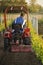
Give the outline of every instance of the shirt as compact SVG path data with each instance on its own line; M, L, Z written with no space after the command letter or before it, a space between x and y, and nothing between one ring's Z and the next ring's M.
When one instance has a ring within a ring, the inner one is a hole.
M15 24L23 24L24 20L21 16L19 17L15 20Z

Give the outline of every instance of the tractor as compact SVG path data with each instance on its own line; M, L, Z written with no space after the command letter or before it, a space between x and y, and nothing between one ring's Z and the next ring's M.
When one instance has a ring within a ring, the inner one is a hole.
M13 50L13 48L15 48L15 47L18 48L18 46L22 45L22 46L25 45L25 46L27 45L28 46L28 45L31 45L31 39L30 39L30 29L28 24L29 24L28 19L30 17L28 16L28 9L25 6L10 6L6 8L4 13L4 23L5 23L5 28L7 28L7 23L6 22L7 20L6 20L6 15L9 12L9 10L11 10L11 12L13 12L13 13L16 12L16 13L24 12L26 14L26 23L25 23L25 27L23 28L22 33L20 32L20 29L22 29L22 26L20 24L18 25L18 24L14 24L12 23L12 25L11 25L11 30L14 30L12 34L12 40L14 40L14 42L11 43L10 48L11 51L14 51L15 49ZM17 46L17 47L16 47Z

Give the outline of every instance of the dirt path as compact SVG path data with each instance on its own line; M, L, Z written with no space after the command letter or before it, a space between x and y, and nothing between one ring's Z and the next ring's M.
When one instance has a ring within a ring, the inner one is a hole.
M38 61L34 54L34 53L31 52L27 53L19 53L21 52L17 53L10 53L8 52L4 54L3 57L1 57L0 65L42 65L41 62Z
M3 41L2 43L3 38L0 38L1 39L0 48L0 65L42 65L40 61L38 61L38 60L33 52L26 52L28 53L24 52L26 53L20 52L14 53L8 52L4 52L3 49Z

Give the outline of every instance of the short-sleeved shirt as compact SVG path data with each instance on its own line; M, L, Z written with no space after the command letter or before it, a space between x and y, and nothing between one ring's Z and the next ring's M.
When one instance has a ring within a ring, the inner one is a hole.
M21 16L19 17L15 20L15 24L23 24L24 20Z

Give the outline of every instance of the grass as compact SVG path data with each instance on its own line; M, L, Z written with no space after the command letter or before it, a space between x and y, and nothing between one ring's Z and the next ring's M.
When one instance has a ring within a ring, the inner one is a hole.
M3 23L4 24L0 24L0 31L3 31L5 28L5 24ZM13 21L7 21L7 27L11 25Z

